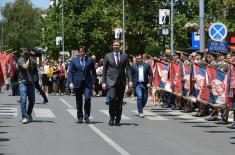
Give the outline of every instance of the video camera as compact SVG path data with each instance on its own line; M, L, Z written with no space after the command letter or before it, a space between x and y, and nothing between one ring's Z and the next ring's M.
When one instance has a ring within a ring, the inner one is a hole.
M29 59L31 57L29 56L36 57L41 57L43 52L45 51L41 48L33 48L35 49L30 49L26 51L25 51L23 55L25 59Z

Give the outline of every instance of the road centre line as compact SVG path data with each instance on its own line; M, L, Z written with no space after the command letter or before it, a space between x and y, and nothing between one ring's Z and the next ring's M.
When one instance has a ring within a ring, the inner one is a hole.
M95 126L92 124L87 125L95 132L104 140L110 145L117 151L122 155L130 155L130 154L116 143L110 138L106 135L100 130Z
M73 109L74 109L73 106L72 106L66 101L62 98L60 98L60 101L64 103L68 108Z

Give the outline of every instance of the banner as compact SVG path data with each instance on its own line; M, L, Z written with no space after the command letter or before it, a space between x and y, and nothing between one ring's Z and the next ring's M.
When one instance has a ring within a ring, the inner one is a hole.
M229 85L228 88L228 97L227 95L228 99L228 103L230 108L235 109L235 64L230 64L229 66L229 70L228 85Z
M6 79L6 64L7 60L6 53L2 52L2 54L0 51L0 56L1 66L4 82Z
M182 93L182 69L180 65L180 64L175 63L171 63L170 66L170 77L171 85L172 93L173 91L176 95L180 95L181 97Z
M226 73L221 71L216 68L212 66L208 65L206 68L206 83L208 87L206 88L209 89L207 90L202 89L203 93L203 94L200 95L201 99L205 100L210 103L215 104L224 104L226 103L226 99L227 93L226 94L227 86L227 79L228 77ZM208 95L208 90L210 91Z
M192 96L193 96L198 99L198 97L200 97L201 96L202 88L206 86L206 68L196 63L194 63L193 66L193 70L192 77L193 75L192 79L194 83L193 85L192 92Z
M183 84L182 89L183 89L182 91L182 95L185 97L189 96L190 92L191 82L191 66L188 64L183 64L182 67L182 82L183 80L182 86Z
M153 74L153 78L152 85L155 87L159 88L160 86L160 77L157 66L157 63L153 65L152 70Z
M168 77L169 73L169 65L165 63L161 62L158 62L157 65L158 71L160 78L160 88L161 88L169 92L172 92L171 87L171 83Z

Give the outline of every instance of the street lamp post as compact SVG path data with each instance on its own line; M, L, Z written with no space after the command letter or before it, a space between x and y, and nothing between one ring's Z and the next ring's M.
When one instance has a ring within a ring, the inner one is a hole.
M170 48L171 46L171 55L175 54L174 53L174 0L171 0L171 38L170 43L171 41L170 46L171 44Z
M122 22L123 36L123 46L122 44L123 48L122 47L123 51L124 53L125 51L125 0L122 0Z
M1 48L3 48L3 42L4 44L3 37L4 32L3 21L4 21L2 16L1 25L1 31L2 29L1 34ZM2 6L1 8L1 11L0 11L2 15Z
M62 50L63 60L63 64L64 62L64 0L62 0Z
M200 52L204 52L205 46L205 36L204 23L205 25L204 21L204 17L205 15L204 8L205 0L200 0L199 4L200 6L199 12L200 22Z

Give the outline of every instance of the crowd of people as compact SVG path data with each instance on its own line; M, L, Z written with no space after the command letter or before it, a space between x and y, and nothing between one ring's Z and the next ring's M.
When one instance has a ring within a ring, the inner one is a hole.
M234 93L234 71L232 68L235 63L235 52L208 52L204 53L196 52L189 53L185 52L175 52L173 56L164 54L149 56L145 53L134 56L129 56L120 51L121 44L116 40L113 44L113 51L106 55L103 59L97 60L95 54L90 57L86 54L85 48L79 48L79 55L70 59L66 59L63 63L62 59L54 60L38 58L32 50L26 56L26 49L22 48L19 50L21 54L21 58L16 61L11 54L1 52L0 85L5 84L5 91L1 89L6 95L21 95L22 122L26 123L32 119L31 114L36 97L30 97L32 105L29 101L28 111L26 113L26 99L22 92L27 89L31 90L32 94L35 87L42 96L44 104L48 102L48 95L76 95L78 122L82 123L83 118L89 123L90 109L90 99L92 93L95 96L106 96L105 102L109 105L110 118L109 125L120 125L123 101L123 97L132 97L132 99L137 101L137 108L139 113L139 117L144 118L143 110L148 100L151 101L152 106L160 106L164 108L170 108L174 110L182 110L185 112L197 111L196 117L201 117L208 116L208 121L217 121L222 124L228 124L229 111L234 110L235 106L235 98L232 94ZM218 98L222 98L217 104L215 100L208 98L204 94L208 89L210 97L210 91L215 88L216 83L208 84L208 77L207 73L211 66L217 71L222 71L231 82L224 88L225 96L212 94ZM85 116L83 116L81 95L85 95ZM198 79L197 70L197 64L199 68L198 74L204 70L205 74L204 79ZM221 113L221 119L219 119L219 113ZM87 93L85 88L89 88Z

